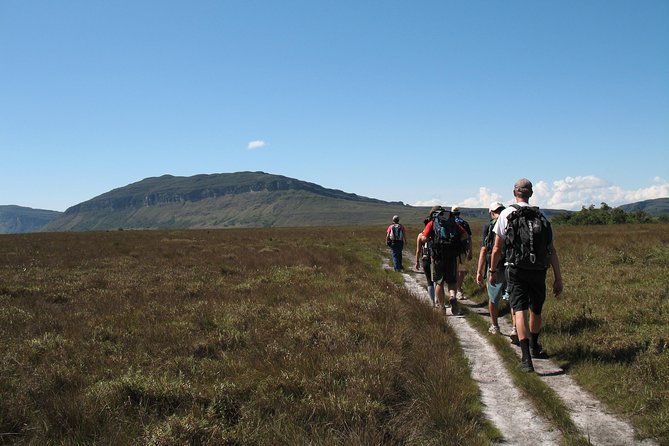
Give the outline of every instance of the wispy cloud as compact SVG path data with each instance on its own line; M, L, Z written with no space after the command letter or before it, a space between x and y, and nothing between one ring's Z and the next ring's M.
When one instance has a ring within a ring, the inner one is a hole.
M629 203L658 198L669 197L669 181L660 177L653 178L651 186L634 189L625 189L606 180L592 175L573 177L569 176L549 183L543 180L534 180L534 193L530 203L545 208L575 210L580 210L582 206L599 205L604 202L613 207ZM499 201L509 204L513 201L513 197L494 192L489 187L481 186L477 196L466 198L458 204L464 207L487 207L492 201ZM450 204L436 198L414 203L415 206L431 206L437 204Z
M266 142L262 140L253 140L248 143L247 148L249 150L256 150L267 146Z

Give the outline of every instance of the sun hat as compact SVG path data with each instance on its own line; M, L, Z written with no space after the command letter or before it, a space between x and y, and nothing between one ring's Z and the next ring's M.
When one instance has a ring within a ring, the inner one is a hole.
M490 204L489 209L490 212L494 212L497 213L505 208L505 207L501 202L495 201Z

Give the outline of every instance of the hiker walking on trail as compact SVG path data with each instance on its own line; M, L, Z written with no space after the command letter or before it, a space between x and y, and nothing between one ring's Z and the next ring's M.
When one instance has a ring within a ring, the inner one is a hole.
M550 223L538 208L529 206L529 198L533 195L532 183L523 177L515 182L513 191L515 203L502 211L494 227L496 238L490 262L490 282L493 286L497 284L496 268L504 252L507 265L507 285L510 295L510 302L515 314L516 326L522 354L521 368L526 371L534 371L532 359L547 357L539 342L539 336L541 325L541 314L546 295L546 275L548 267L552 267L554 276L553 293L557 296L562 292L563 286L558 255L553 242L553 233ZM529 310L529 328L526 318Z
M471 238L472 233L468 222L461 218L459 206L456 205L451 208L451 212L455 219L456 223L465 229L468 235L468 237L465 243L464 251L458 258L458 267L456 291L456 297L459 301L465 298L462 287L467 270L465 262L472 259Z
M431 267L431 254L429 244L427 240L423 241L422 232L418 234L416 245L416 263L415 268L418 272L422 266L426 278L428 295L429 295L433 308L435 305L435 288L432 280ZM427 218L423 222L425 227L431 219Z
M402 253L406 237L405 238L406 231L403 225L399 224L399 216L395 215L392 219L392 224L387 228L386 239L386 244L390 247L395 271L403 271L402 260Z
M488 304L491 321L491 325L488 331L492 334L499 334L500 330L498 322L499 308L500 300L506 291L505 260L503 255L494 267L490 267L490 262L496 235L493 230L500 213L506 208L501 202L492 202L489 207L490 221L483 226L482 241L479 255L476 280L479 287L484 286L484 280L486 285L488 297ZM487 272L489 269L495 271L496 279L496 284L492 285L489 281L485 280L488 276ZM516 336L515 329L515 321L513 321L514 331L511 336ZM513 319L513 309L512 311L512 321Z
M432 279L435 285L435 308L445 312L444 302L445 298L445 287L448 287L452 315L461 315L455 294L457 282L457 258L462 252L464 244L468 237L466 230L456 223L451 211L440 206L434 206L430 212L429 220L418 240L422 243L429 242L431 250L431 267Z

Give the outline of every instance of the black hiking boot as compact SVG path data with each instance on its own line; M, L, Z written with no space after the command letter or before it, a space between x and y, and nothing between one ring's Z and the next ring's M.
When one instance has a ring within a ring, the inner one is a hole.
M536 344L535 346L531 347L531 357L535 359L548 359L548 354L545 352L540 344Z
M522 359L521 362L520 367L522 371L527 372L534 372L534 369L531 357L527 357Z
M451 310L451 314L454 316L458 316L463 315L461 314L457 300L458 299L450 299Z

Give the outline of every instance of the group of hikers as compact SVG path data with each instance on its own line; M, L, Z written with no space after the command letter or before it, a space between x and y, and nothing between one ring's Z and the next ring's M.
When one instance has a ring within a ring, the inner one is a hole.
M498 319L501 299L509 300L513 322L510 336L521 348L521 368L526 371L534 371L532 359L548 357L539 342L542 309L546 296L546 270L551 267L554 275L553 292L557 297L562 291L563 286L558 255L553 242L553 232L549 221L539 209L528 204L533 192L533 185L529 180L522 178L515 182L513 190L514 203L507 207L496 201L488 207L490 221L484 225L478 260L476 279L478 286L486 286L491 325L488 331L492 334L501 334ZM446 313L446 288L448 292L451 314L456 316L462 315L457 301L465 298L461 288L467 271L465 262L472 259L472 233L469 225L461 216L459 207L453 205L450 209L435 205L424 220L424 228L416 238L415 270L423 270L427 281L427 290L434 310ZM406 239L406 229L399 221L399 216L395 215L386 232L386 243L390 247L395 271L403 271L402 255Z

